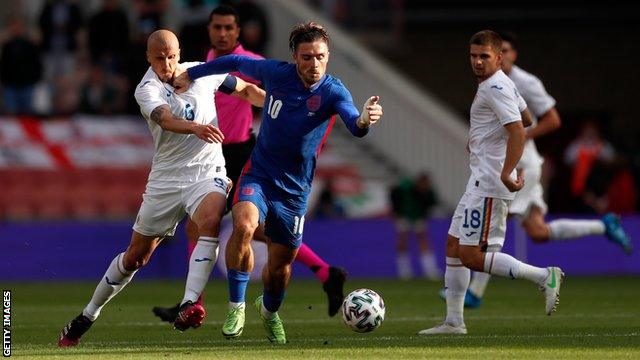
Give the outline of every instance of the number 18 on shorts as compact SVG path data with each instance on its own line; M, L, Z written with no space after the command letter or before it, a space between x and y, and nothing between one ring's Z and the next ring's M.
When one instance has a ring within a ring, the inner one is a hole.
M460 245L467 245L472 246L479 245L484 247L488 245L503 245L505 237L509 200L479 196L474 194L465 193L462 197L454 213L448 233L453 236L459 239Z

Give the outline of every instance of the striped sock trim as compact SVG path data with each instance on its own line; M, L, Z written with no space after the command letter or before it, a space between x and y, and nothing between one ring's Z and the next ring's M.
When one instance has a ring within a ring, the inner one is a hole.
M494 261L495 255L495 253L486 253L485 257L490 256L491 256L491 258L489 262L489 267L490 268L486 269L486 265L484 271L490 274L491 274L492 269ZM486 259L485 261L485 265L486 264Z
M126 270L123 263L124 253L120 253L116 262L117 267L116 265L118 271L124 276L126 277L129 276L135 272L136 271L130 271Z
M451 267L463 267L463 265L460 259L459 258L447 257L446 258L446 266Z
M198 239L198 241L202 241L212 243L218 244L219 243L219 239L217 238L204 236L200 236Z

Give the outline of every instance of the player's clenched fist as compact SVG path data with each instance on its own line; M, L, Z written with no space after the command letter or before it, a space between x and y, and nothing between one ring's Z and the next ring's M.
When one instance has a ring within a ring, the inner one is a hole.
M220 129L210 124L205 125L201 125L197 126L194 130L194 134L199 138L209 143L221 143L224 139L224 135Z
M501 173L501 180L510 192L514 192L518 191L524 187L524 172L522 169L518 169L517 173L517 177L514 181L510 174Z
M378 96L372 96L365 102L360 118L358 121L358 125L362 128L368 127L375 123L382 117L383 113L382 105L378 104L380 97Z

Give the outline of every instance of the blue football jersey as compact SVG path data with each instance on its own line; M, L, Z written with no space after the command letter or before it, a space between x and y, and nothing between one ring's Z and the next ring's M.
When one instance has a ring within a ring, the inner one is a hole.
M246 172L254 176L268 179L288 193L301 195L309 192L316 165L317 156L333 123L332 117L338 114L354 136L363 137L369 130L359 128L356 123L360 115L355 107L350 93L339 79L326 74L320 81L309 88L305 87L297 73L295 64L273 60L260 60L237 55L228 55L187 70L192 80L211 74L237 71L262 82L266 92L266 96L262 114L262 121L257 143L252 153Z

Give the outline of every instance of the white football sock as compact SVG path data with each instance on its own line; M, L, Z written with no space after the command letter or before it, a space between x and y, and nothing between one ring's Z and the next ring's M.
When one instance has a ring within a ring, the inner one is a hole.
M203 291L207 283L217 259L218 253L219 242L218 238L200 236L189 260L189 269L186 282L184 296L181 304L191 301L195 303Z
M605 224L600 220L583 220L561 219L552 221L548 224L549 228L549 236L551 241L559 241L587 236L590 235L603 235L605 232Z
M489 282L491 278L490 274L483 272L474 272L469 287L469 291L478 298L482 298ZM487 247L486 253L500 252L503 246L496 244L494 244Z
M487 273L481 272L474 272L472 279L469 286L469 291L478 298L482 298L490 279L491 279L491 275Z
M82 313L92 321L96 320L105 304L107 303L125 287L130 281L136 272L138 270L132 271L128 271L124 268L123 263L124 253L119 253L112 261L105 274L97 286L90 301L84 309Z
M240 307L244 308L245 306L245 302L229 302L228 305L228 309L230 310L234 308L240 308Z
M436 258L433 252L423 252L421 255L421 263L424 274L426 278L434 279L441 278L441 273L438 267Z
M462 265L462 263L459 258L454 258L446 257L445 285L446 291L447 315L444 323L454 326L459 326L464 324L463 312L464 310L464 298L469 284L470 276L470 270Z
M545 268L540 268L529 265L518 260L509 255L497 252L485 254L484 268L484 272L494 275L505 277L510 277L514 279L526 279L539 284L543 282L548 275L548 270Z
M408 279L412 277L412 273L411 264L410 258L408 252L399 252L396 257L398 274L401 279Z

